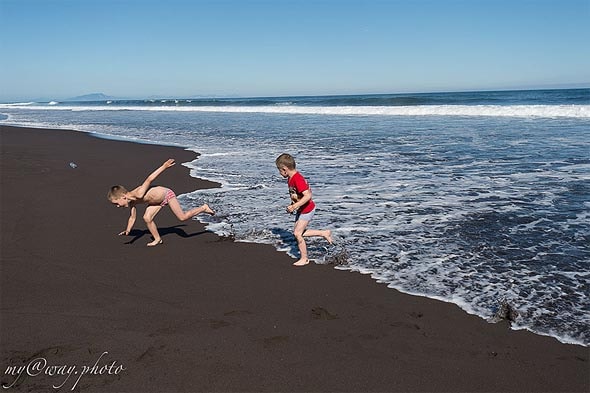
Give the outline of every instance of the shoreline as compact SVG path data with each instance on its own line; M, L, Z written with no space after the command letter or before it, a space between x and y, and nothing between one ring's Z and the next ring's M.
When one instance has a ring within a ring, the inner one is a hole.
M421 297L454 305L458 307L467 314L476 316L487 322L494 318L494 315L487 317L478 313L466 303L461 304L450 299L435 295L430 295L406 291L402 288L395 286L389 288L404 294ZM77 131L85 133L95 138L142 144L180 148L195 153L198 160L199 152L186 146L175 144L169 144L144 140L135 140L111 135L88 131L74 130L64 129L70 131ZM583 347L590 348L590 344L586 344L579 340L566 335L559 335L556 333L547 333L536 331L527 326L517 326L513 323L511 323L510 329L517 331L526 331L541 336L553 338L563 344L584 346ZM326 266L332 266L341 270L359 274L365 275L368 273L363 273L361 267L350 268L346 265L339 266L332 263L327 263ZM190 175L190 169L188 175L198 180L212 183L210 188L218 188L222 185L215 179L209 179ZM268 243L253 241L246 241L236 240L234 241L264 245L268 245ZM275 247L274 248L278 251L296 259L296 257L289 254L289 251L285 251ZM210 231L221 237L227 236L212 230ZM369 275L373 281L377 281L370 272ZM207 226L205 222L200 221L198 217L195 218L204 225Z
M115 183L134 185L169 156L177 159L178 164L193 160L199 154L179 147L104 139L92 133L0 126L2 197L1 201L2 265L0 307L2 323L0 369L27 362L40 356L51 362L84 365L108 351L107 359L125 365L126 370L120 374L84 377L78 386L83 391L467 391L589 391L588 348L521 330L511 330L504 324L491 324L451 303L401 293L360 274L347 274L330 266L313 265L300 269L293 268L291 258L267 245L233 242L208 232L198 221L179 223L166 208L156 218L166 244L148 250L145 224L138 218L134 236L127 240L113 235L125 224L126 212L110 207L105 198L107 188ZM187 167L177 164L157 180L181 194L215 184L192 177ZM45 390L57 380L48 376L27 377L15 390ZM13 381L4 374L2 385ZM68 162L76 162L77 169L69 168Z

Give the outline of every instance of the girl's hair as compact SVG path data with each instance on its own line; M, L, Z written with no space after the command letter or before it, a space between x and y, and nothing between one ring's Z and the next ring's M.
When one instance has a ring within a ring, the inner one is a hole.
M107 199L112 200L117 199L123 196L128 192L124 186L118 185L114 185L116 186L112 186L107 194Z
M294 157L289 154L285 153L282 153L276 160L276 166L280 168L284 166L291 170L292 170L296 169L296 165Z

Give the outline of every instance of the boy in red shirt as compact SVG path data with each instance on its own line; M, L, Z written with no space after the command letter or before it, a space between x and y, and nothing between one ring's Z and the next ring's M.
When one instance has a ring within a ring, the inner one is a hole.
M318 230L306 229L315 212L315 204L312 199L312 192L306 180L296 169L296 164L294 159L291 155L284 153L279 156L276 160L276 165L282 177L288 179L289 192L291 199L291 204L286 208L289 213L296 212L294 235L297 241L300 254L300 259L292 265L303 266L309 263L307 253L307 249L304 237L322 236L332 245L331 230Z

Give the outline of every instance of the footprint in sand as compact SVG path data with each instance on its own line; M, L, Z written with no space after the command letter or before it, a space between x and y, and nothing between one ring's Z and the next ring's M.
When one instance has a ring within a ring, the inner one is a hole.
M337 319L339 318L337 314L331 314L329 311L322 307L316 307L311 310L312 318L318 320L332 320Z

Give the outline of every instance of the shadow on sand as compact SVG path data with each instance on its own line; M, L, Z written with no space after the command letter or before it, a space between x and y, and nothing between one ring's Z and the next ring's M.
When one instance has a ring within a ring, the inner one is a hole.
M201 235L210 232L206 230L193 233L189 234L183 229L180 227L186 227L186 224L180 224L170 227L157 228L162 238L168 235L175 234L178 236L185 238L188 238ZM143 230L133 229L129 235L134 237L124 244L132 244L143 237L145 235L152 237L148 229Z

